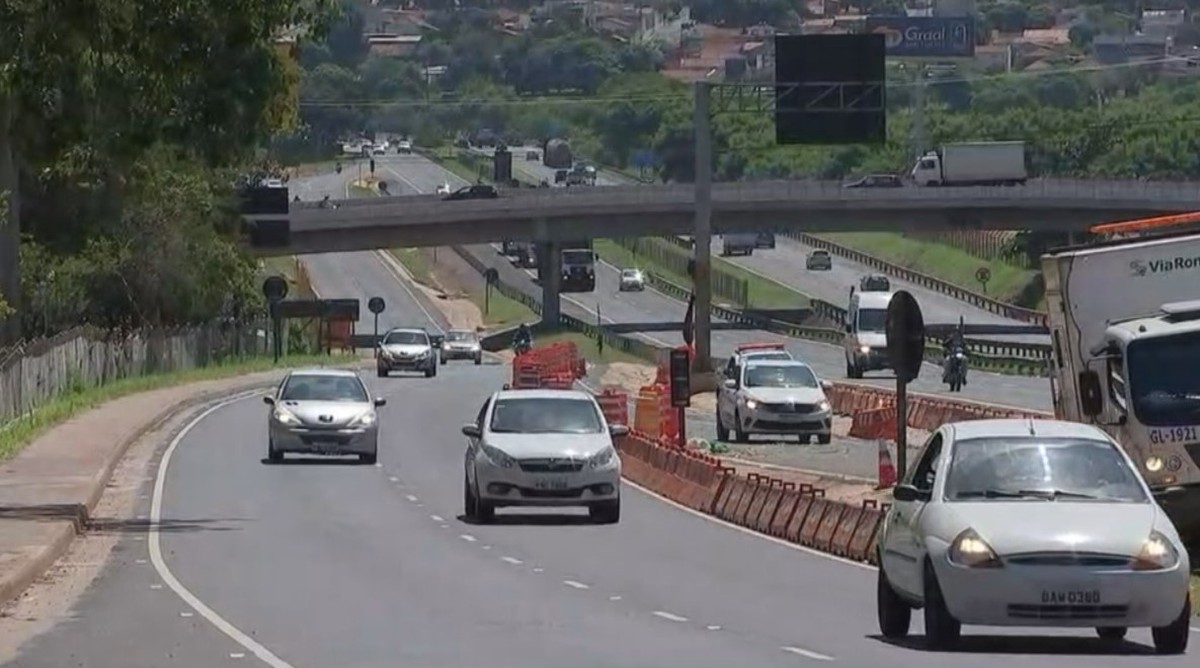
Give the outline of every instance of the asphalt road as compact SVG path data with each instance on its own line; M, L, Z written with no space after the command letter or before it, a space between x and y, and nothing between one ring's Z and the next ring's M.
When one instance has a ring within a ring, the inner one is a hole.
M697 516L626 486L622 522L614 526L587 525L580 515L503 511L496 526L473 526L460 521L463 441L458 429L506 378L501 368L451 365L435 378L364 378L375 393L391 399L381 412L381 455L378 467L318 459L282 465L264 465L266 408L253 397L217 409L183 437L172 452L162 484L161 572L135 523L119 554L67 619L29 645L13 665L27 667L205 668L259 664L252 650L235 645L234 635L263 650L274 668L360 668L497 666L502 668L805 666L827 664L937 668L999 668L1018 662L1030 668L1186 665L1187 659L1109 654L1088 630L1020 639L1014 631L967 638L963 651L942 655L924 651L919 636L903 646L878 640L874 604L875 575L867 568L816 555ZM1134 631L1122 652L1147 655L1148 632ZM177 594L175 585L196 603L190 606Z
M602 263L597 270L597 290L592 293L573 293L561 295L564 312L581 317L595 318L597 306L602 320L613 323L682 321L687 305L655 291L619 293L617 289L618 268ZM1044 410L1051 410L1049 381L1045 379L972 371L962 392L952 396L1004 405ZM844 355L840 347L784 337L761 331L725 331L712 334L714 355L729 355L738 343L771 341L784 343L798 357L810 363L820 376L830 379L843 379L845 368ZM406 192L432 192L439 184L447 183L454 189L465 182L433 162L416 155L377 160L377 174L403 185ZM535 284L529 272L514 272L498 251L489 246L471 246L470 250L487 264L501 270L503 278L525 292L540 298L541 287ZM920 377L909 386L914 391L939 394L945 392L939 365L925 364ZM659 332L638 335L654 342L675 345L682 343L682 336ZM891 375L877 372L861 382L882 387L895 387Z

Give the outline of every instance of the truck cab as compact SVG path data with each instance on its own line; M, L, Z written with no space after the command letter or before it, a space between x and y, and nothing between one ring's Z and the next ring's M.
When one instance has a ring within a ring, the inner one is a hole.
M561 259L562 275L560 290L564 292L592 292L595 288L595 252L589 248L572 248L563 250Z
M1046 287L1048 322L1052 337L1051 386L1056 418L1098 425L1114 438L1136 464L1187 544L1200 540L1200 300L1200 235L1192 233L1164 238L1121 240L1081 247L1052 250L1042 258Z
M887 310L894 293L885 291L856 291L852 286L844 328L843 345L845 356L847 378L860 379L866 371L892 369L887 347L886 328Z

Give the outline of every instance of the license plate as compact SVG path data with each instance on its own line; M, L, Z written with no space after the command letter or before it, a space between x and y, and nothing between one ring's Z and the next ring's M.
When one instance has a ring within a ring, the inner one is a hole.
M564 478L543 478L535 481L535 488L540 490L555 491L560 491L568 489L567 480Z
M1101 595L1099 590L1085 589L1072 589L1070 590L1043 590L1041 594L1041 603L1048 605L1101 605Z

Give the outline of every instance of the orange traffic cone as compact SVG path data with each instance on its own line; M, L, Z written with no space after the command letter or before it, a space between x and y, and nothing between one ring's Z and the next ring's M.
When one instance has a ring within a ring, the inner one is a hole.
M878 485L877 489L887 489L893 487L897 482L897 472L892 460L889 447L886 440L878 439Z

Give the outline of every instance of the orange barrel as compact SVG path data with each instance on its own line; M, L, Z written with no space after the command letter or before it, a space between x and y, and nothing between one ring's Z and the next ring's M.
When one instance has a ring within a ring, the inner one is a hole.
M601 393L595 397L606 419L609 424L615 424L628 425L628 395L622 390L612 387L605 387Z
M640 391L636 400L633 429L640 434L656 438L660 429L659 402L658 392L655 386L643 386Z

